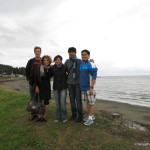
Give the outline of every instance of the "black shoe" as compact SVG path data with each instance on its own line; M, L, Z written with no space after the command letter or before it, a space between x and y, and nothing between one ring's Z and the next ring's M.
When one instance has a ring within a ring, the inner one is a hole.
M76 118L76 116L71 116L70 119L70 121L74 121Z
M41 118L37 118L36 122L43 122L43 119Z
M47 122L47 119L43 117L42 121L45 122Z
M36 116L31 116L29 119L29 121L32 121L36 119Z
M83 121L83 117L78 117L76 120L76 122L82 122Z

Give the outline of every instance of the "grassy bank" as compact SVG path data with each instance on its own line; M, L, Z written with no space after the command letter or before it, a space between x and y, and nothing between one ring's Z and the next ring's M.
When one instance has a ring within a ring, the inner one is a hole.
M147 146L136 146L135 143L148 143L150 140L150 134L144 132L132 130L126 128L103 117L97 112L96 119L95 123L91 126L85 126L81 123L77 123L68 121L67 123L54 123L53 121L55 118L55 104L53 100L49 106L48 123L39 123L28 121L29 113L25 111L26 105L29 98L27 94L11 90L5 87L0 86L0 150L19 150L23 149L28 150L60 150L82 150L86 149L93 150L131 150L147 150L150 148ZM68 105L68 116L70 116L70 108Z

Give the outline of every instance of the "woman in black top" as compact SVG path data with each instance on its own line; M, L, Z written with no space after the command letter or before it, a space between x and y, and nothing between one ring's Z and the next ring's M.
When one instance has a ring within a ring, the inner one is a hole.
M39 93L39 95L41 102L43 99L45 107L44 109L45 109L43 116L43 119L41 115L38 115L38 117L37 121L43 121L47 122L46 121L47 114L49 101L51 98L51 90L50 79L53 75L53 73L52 69L50 65L52 61L51 57L47 55L45 55L44 57L43 55L41 62L42 60L41 64L42 63L38 68L36 72L35 78L36 84L36 90L35 88L36 93Z
M67 79L66 68L64 64L62 62L62 57L59 55L58 55L54 58L55 64L53 67L53 71L54 79L53 85L54 95L56 103L56 118L55 122L61 121L66 122L67 120L66 102L67 90Z

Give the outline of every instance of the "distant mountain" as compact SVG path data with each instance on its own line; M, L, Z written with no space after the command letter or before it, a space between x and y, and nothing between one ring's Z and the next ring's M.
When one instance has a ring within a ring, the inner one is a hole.
M12 75L10 74L14 73L12 74L18 74L25 75L25 67L13 67L8 65L0 64L0 74Z

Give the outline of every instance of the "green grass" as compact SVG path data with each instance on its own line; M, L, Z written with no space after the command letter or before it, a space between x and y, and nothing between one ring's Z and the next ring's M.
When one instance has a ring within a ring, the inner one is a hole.
M128 129L124 127L117 123L111 121L104 118L97 112L96 116L97 118L95 122L92 126L85 126L81 123L77 123L68 121L67 123L54 123L53 121L55 118L55 104L53 100L49 105L48 122L44 123L37 123L33 121L28 121L29 113L25 111L26 105L29 100L29 96L25 93L14 91L0 85L0 150L61 150L85 150L83 149L90 150L149 150L149 146L135 146L134 143L148 143L150 140L150 134L143 132ZM70 116L70 108L71 107L67 106L68 116Z

